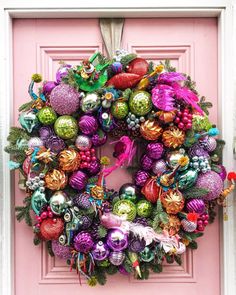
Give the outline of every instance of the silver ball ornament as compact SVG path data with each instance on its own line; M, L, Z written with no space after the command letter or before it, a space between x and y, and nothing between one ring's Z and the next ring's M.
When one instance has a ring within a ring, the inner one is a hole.
M92 142L91 138L85 135L80 135L76 138L75 145L80 151L84 151L89 150L92 146Z
M50 207L53 213L57 215L61 215L65 210L67 207L67 203L66 203L68 200L67 195L62 191L57 191L57 192L53 194L53 195L50 199Z

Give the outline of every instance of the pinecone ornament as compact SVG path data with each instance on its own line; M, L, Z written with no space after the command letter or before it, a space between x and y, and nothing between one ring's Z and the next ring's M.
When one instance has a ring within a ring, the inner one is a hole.
M126 122L124 121L119 121L116 123L116 127L112 130L110 134L112 136L110 137L119 138L126 134L127 126Z
M86 215L82 215L84 216L81 216L82 225L81 227L83 230L88 229L91 225L92 223L92 219L88 216Z
M77 206L83 209L89 209L91 206L91 202L89 200L89 195L86 193L82 193L78 195L74 198L73 199L73 205Z

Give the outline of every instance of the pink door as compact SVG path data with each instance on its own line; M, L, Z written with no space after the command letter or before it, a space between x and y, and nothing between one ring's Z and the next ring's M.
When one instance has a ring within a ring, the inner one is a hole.
M81 294L85 291L87 295L95 293L99 295L114 294L153 294L157 292L162 295L178 294L186 294L197 295L201 294L214 295L220 294L220 271L219 267L220 257L219 222L215 221L214 225L210 225L205 232L205 239L200 239L198 250L188 251L184 258L182 266L174 265L166 265L163 273L151 275L149 281L137 281L130 277L118 275L108 277L108 282L105 287L88 288L85 284L79 285L77 273L70 271L63 261L52 258L46 254L44 246L35 247L32 242L32 230L22 223L15 222L15 283L17 295L35 295L48 294L52 295ZM208 19L195 18L197 19L127 19L125 22L122 47L150 60L157 61L165 59L170 59L172 63L178 70L190 74L197 83L199 92L214 102L214 108L211 115L214 122L217 122L217 23L216 19L206 18ZM14 113L15 123L17 123L17 107L27 100L27 87L33 72L40 72L45 80L53 80L60 59L73 64L89 56L97 50L103 51L102 40L97 19L75 19L33 20L14 20ZM108 180L108 184L114 188L118 188L122 183L127 182L128 175L124 170L114 172ZM24 193L15 185L15 201L17 205L22 203ZM107 145L101 152L107 155L110 151Z

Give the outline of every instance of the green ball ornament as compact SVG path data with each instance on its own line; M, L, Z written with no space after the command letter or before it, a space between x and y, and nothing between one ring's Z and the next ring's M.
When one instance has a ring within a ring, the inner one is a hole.
M145 247L143 251L141 252L140 253L140 260L146 262L150 262L154 259L154 255L153 251L151 251L149 247Z
M136 206L137 214L138 216L143 217L149 217L151 215L153 208L152 204L148 201L146 200L142 200L138 202Z
M118 101L120 100L116 101L112 104L111 108L111 112L114 117L118 119L124 119L128 114L129 110L128 103L124 101Z
M65 139L71 139L76 136L78 131L78 127L77 122L72 116L64 115L65 116L60 116L56 121L54 125L54 129L56 133L60 138Z
M183 172L184 173L179 174L177 181L178 181L178 187L180 190L187 189L193 186L196 181L198 176L198 172L195 170L190 169Z
M40 122L44 125L49 125L54 124L57 118L56 112L50 107L45 107L41 109L38 113L38 118Z
M140 90L141 91L135 91L131 96L129 100L129 106L132 113L139 116L143 116L147 114L151 111L152 107L151 95L148 92Z
M125 217L125 219L129 221L133 221L136 216L136 207L134 203L133 203L129 200L121 200L116 202L113 208L113 213L119 216L124 217Z

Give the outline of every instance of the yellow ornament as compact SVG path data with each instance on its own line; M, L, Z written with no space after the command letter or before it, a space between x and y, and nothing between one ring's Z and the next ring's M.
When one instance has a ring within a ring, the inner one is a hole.
M61 151L58 157L59 166L61 170L71 172L77 170L78 170L80 163L81 158L78 152L71 148Z
M184 143L185 139L185 134L183 131L176 127L170 127L163 132L162 136L162 140L165 146L169 148L176 148L180 146Z
M182 210L184 206L184 199L182 194L179 190L175 189L169 189L168 191L164 192L161 196L161 201L163 206L166 210L167 213L172 214L176 214Z
M55 169L53 169L53 170L47 173L46 172L45 179L45 185L48 189L55 190L59 190L64 189L67 183L68 179L66 175L63 171Z
M140 132L143 138L144 138L147 140L155 140L159 138L163 131L162 127L159 125L157 120L153 119L154 120L147 120L141 124L140 128Z

